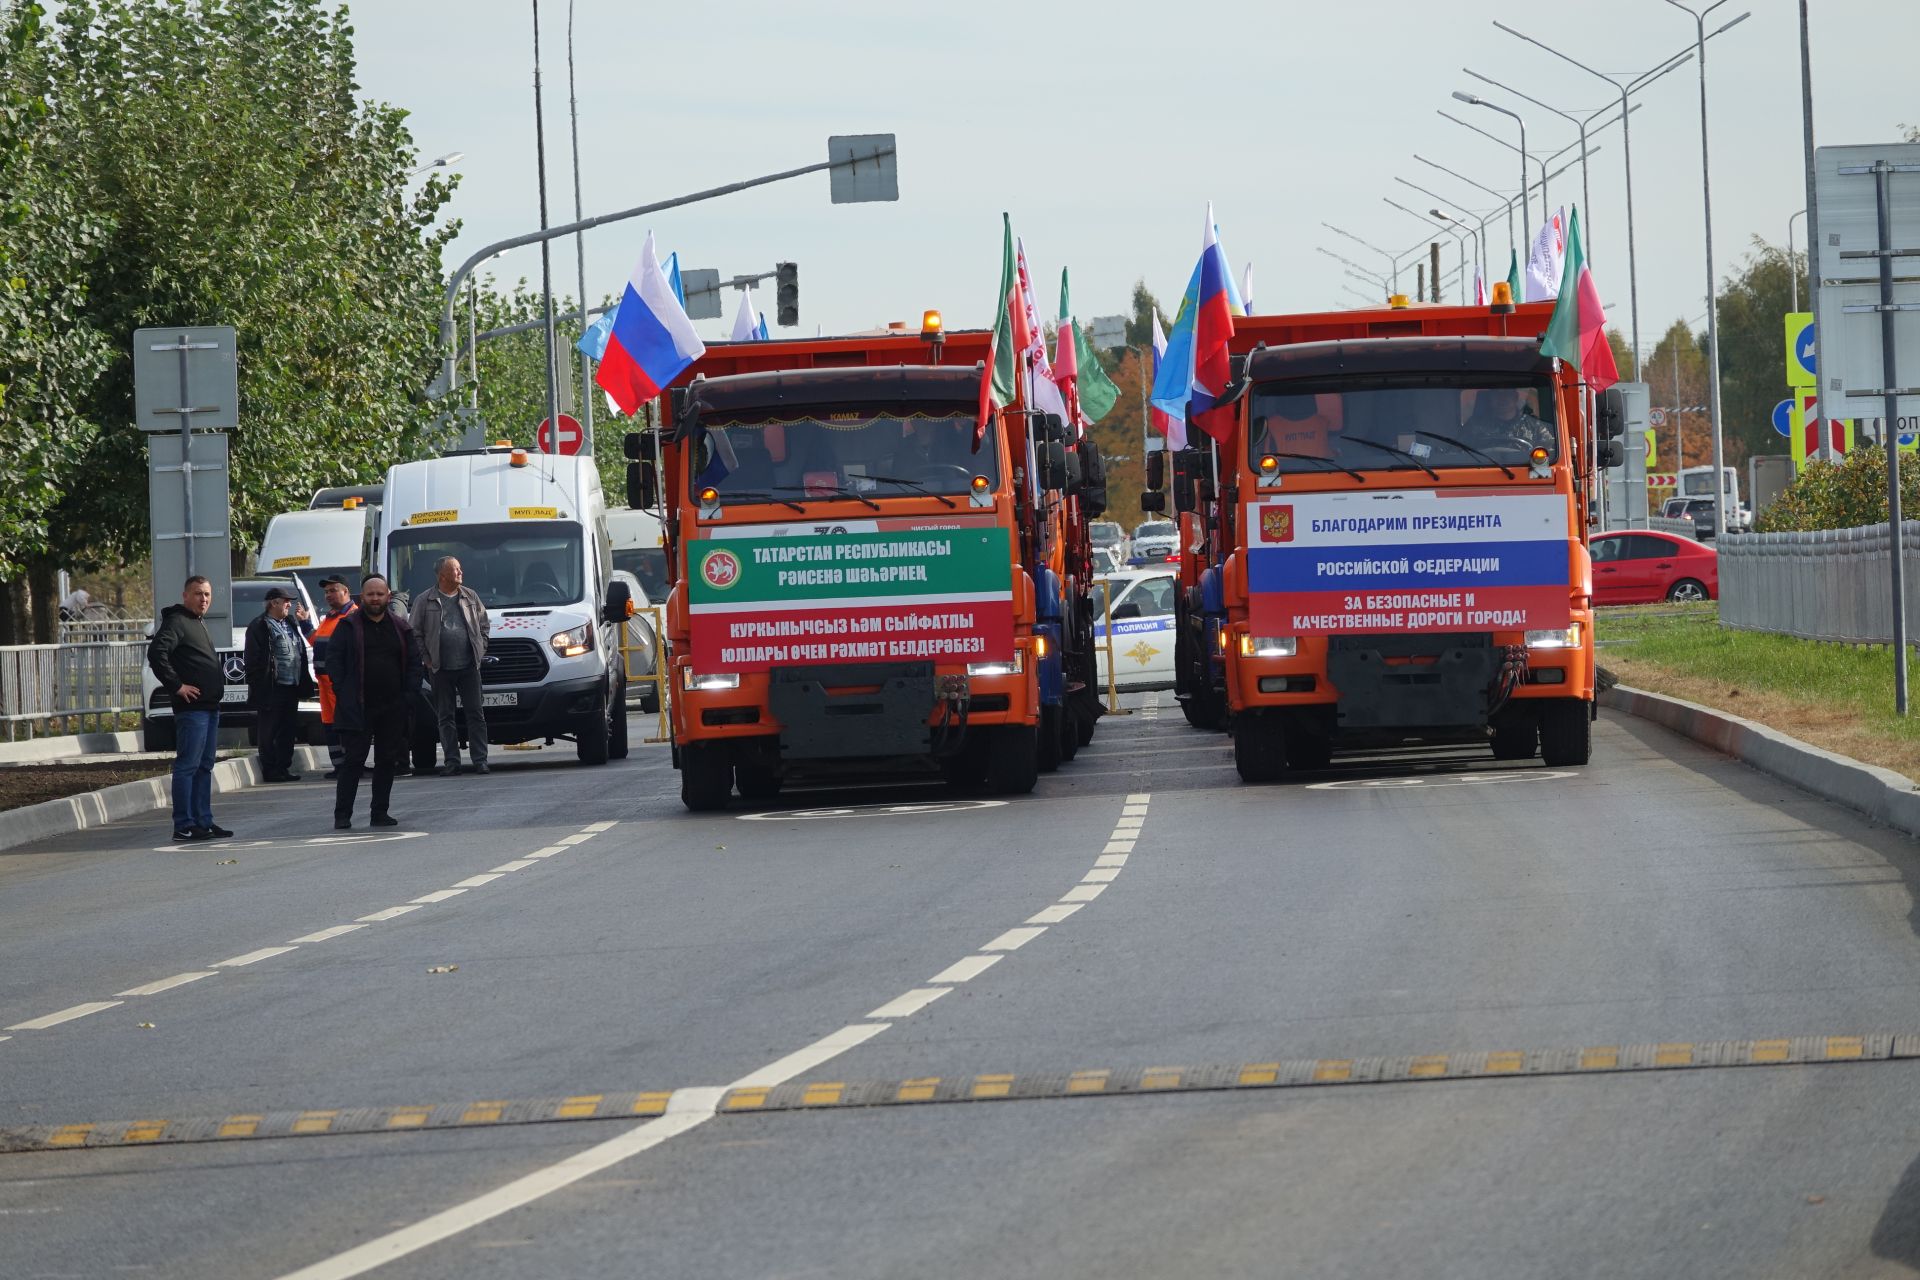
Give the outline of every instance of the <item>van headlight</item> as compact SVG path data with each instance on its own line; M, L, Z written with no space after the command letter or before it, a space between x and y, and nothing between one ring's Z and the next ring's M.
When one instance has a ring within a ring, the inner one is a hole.
M588 624L555 633L549 637L550 646L559 657L566 658L580 656L592 650L594 646L594 626Z
M1525 645L1530 649L1558 650L1580 648L1582 643L1582 623L1575 622L1562 629L1532 630L1525 632Z
M1245 657L1275 658L1295 656L1297 651L1297 637L1256 637L1243 634L1240 639L1240 656Z
M1011 660L968 664L967 673L969 677L981 677L1004 676L1020 674L1023 670L1023 655L1021 650L1015 649Z
M687 691L720 691L738 689L741 676L737 673L717 673L697 674L691 667L683 668L683 685Z

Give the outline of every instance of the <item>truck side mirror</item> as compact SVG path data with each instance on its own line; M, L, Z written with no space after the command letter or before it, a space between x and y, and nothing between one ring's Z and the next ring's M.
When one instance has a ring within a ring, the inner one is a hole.
M628 462L626 479L627 505L633 510L652 510L658 505L658 474L652 459Z
M1043 479L1043 488L1050 490L1059 490L1067 487L1067 455L1064 445L1058 442L1048 442L1038 449Z
M1611 386L1600 393L1597 399L1597 425L1601 439L1616 439L1624 435L1627 425L1626 397L1617 386Z
M1618 438L1608 438L1600 441L1598 448L1598 465L1604 469L1610 469L1621 465L1625 457L1624 442Z
M1042 441L1063 443L1067 440L1068 434L1064 423L1059 415L1049 413L1040 415L1038 436Z
M1097 518L1106 511L1108 504L1107 481L1103 457L1097 445L1090 437L1082 440L1077 447L1081 478L1075 492L1090 519Z
M1166 454L1164 450L1153 450L1146 454L1146 488L1154 490L1164 489L1166 477Z
M1156 490L1148 490L1142 492L1140 496L1140 506L1143 513L1164 513L1166 505L1164 492Z
M630 461L637 461L645 457L645 442L643 433L636 431L632 431L623 434L623 456Z

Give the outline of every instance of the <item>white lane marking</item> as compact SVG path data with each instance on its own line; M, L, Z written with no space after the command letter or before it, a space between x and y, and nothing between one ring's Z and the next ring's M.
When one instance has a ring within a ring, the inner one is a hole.
M567 851L569 846L561 845L555 845L536 850L528 855L529 859L544 859Z
M1427 776L1362 779L1346 779L1307 785L1306 790L1344 790L1393 789L1416 787L1481 786L1508 783L1525 783L1553 781L1578 776L1570 771L1558 771L1534 768L1492 773L1460 774L1438 774Z
M859 1023L846 1026L731 1083L727 1088L775 1087L867 1041L888 1028L886 1023Z
M1115 880L1120 873L1121 868L1116 866L1097 867L1086 874L1083 878L1083 883L1106 883Z
M726 1089L719 1087L677 1089L668 1100L667 1114L552 1165L524 1176L496 1190L334 1256L285 1275L281 1280L348 1280L535 1201L652 1148L711 1119Z
M1119 833L1131 828L1136 834L1144 824L1144 818L1135 816L1123 816L1115 823L1116 831L1114 838L1122 839L1129 838Z
M466 889L451 888L423 895L410 901L418 905L426 905L441 902L464 893Z
M1042 934L1047 930L1043 927L1018 927L1007 931L981 947L981 952L1010 952L1018 949Z
M967 982L1001 960L1003 955L994 955L974 955L962 959L928 980L934 984Z
M1145 817L1148 812L1148 805L1128 805L1123 807L1123 817Z
M879 804L765 812L735 815L737 820L758 821L776 821L923 815L968 811L1005 806L1009 802L1002 800L948 800L900 804Z
M228 958L214 963L214 968L241 967L291 952L297 948L291 945L262 948L258 950Z
M1103 854L1096 859L1096 867L1124 867L1130 855L1124 851L1119 853Z
M1109 841L1103 850L1103 854L1127 854L1133 852L1136 841L1129 839L1127 840L1115 840Z
M512 861L492 869L492 874L503 874L513 872L535 864L535 859L525 858Z
M1061 897L1061 902L1074 902L1083 903L1092 901L1100 895L1106 888L1105 884L1083 884L1074 887Z
M324 942L367 927L365 922L330 927L290 940L292 944L306 944Z
M405 904L392 907L358 918L361 922L368 923L382 922L419 909L419 904Z
M593 838L598 833L589 831L574 834L562 838L557 842L563 846L574 846L585 842Z
M215 970L187 972L139 986L116 994L124 997L154 995L211 976L215 976Z
M495 872L476 875L456 883L454 887L458 889L468 889L481 887L502 877L502 873Z
M1083 904L1074 903L1072 904L1056 904L1046 908L1028 919L1026 923L1038 925L1059 923L1081 909Z
M951 991L951 987L929 987L912 989L869 1013L867 1018L902 1018L910 1016Z
M616 821L603 821L586 825L582 830L589 832L603 832L611 829L618 824Z
M1136 793L1125 796L1124 805L1147 804L1151 798L1151 793Z
M123 1001L115 1000L84 1003L39 1018L8 1026L7 1031L21 1031L45 1029L108 1009L119 1006Z

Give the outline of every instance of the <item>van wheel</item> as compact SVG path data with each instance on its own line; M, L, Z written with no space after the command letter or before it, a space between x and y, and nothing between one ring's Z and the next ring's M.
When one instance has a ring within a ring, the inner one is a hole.
M733 784L732 762L724 746L711 743L688 743L680 749L681 796L684 806L695 813L721 810L727 807Z
M610 753L611 728L608 708L603 694L599 704L579 720L575 732L577 755L581 763L588 765L602 765L608 761Z
M1591 718L1589 705L1580 699L1555 699L1544 702L1540 718L1539 735L1542 760L1550 767L1583 766L1590 762L1591 750Z
M615 760L624 759L629 755L629 727L626 703L626 683L623 679L617 686L615 696L609 701L608 746L608 757Z
M1061 729L1062 711L1060 707L1042 705L1038 730L1037 770L1043 773L1051 773L1057 770L1062 760Z
M1250 783L1274 782L1283 778L1287 772L1286 737L1283 724L1277 717L1258 714L1246 714L1235 718L1230 730L1233 741L1235 766L1243 781Z
M987 781L990 790L998 794L1028 794L1034 789L1040 771L1039 756L1039 730L1035 727L1007 726L1000 729L988 746Z

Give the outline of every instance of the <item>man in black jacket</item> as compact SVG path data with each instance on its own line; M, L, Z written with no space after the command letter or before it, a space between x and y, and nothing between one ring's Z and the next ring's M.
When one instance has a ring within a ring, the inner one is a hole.
M307 640L314 628L303 605L293 617L294 595L289 589L273 585L264 593L265 612L246 627L243 654L250 701L255 714L256 736L263 779L268 782L296 782L300 776L291 772L299 701L317 693L308 656Z
M390 608L391 590L385 578L375 575L363 579L358 610L339 621L328 644L327 672L335 693L335 725L343 743L343 757L336 786L335 829L349 829L359 782L371 744L374 754L370 825L381 827L399 826L388 810L395 768L408 749L408 708L423 680L423 666L417 641L406 619Z
M196 575L185 580L182 603L165 608L148 646L148 664L170 699L175 728L176 758L172 773L173 837L176 841L194 841L231 836L231 831L214 823L211 812L211 776L218 749L219 710L224 687L223 667L202 619L212 602L212 588L207 577Z

